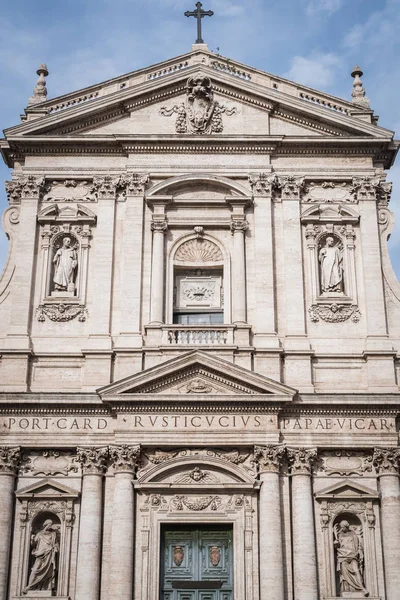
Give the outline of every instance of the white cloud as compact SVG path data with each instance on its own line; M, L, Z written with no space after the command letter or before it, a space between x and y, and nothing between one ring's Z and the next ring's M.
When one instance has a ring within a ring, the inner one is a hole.
M306 13L310 16L315 16L319 14L326 13L329 15L331 15L339 10L343 4L343 0L309 0L308 4L306 8Z
M342 66L342 62L338 55L331 53L322 54L324 53L313 52L309 57L295 56L292 61L292 65L290 69L283 77L317 89L329 87L333 85L337 69Z

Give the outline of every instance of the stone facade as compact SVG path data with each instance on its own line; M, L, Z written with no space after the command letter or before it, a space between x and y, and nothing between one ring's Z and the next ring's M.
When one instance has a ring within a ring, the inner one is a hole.
M53 100L47 100L45 64L21 124L7 130L1 144L4 160L14 171L6 186L10 205L2 220L11 245L0 288L0 600L56 597L69 600L313 600L338 598L398 600L400 585L400 509L398 419L399 413L400 287L391 268L386 243L394 222L388 206L392 186L385 179L399 149L391 131L380 128L365 96L357 66L352 102L341 100L212 54L204 44L195 44L189 54Z

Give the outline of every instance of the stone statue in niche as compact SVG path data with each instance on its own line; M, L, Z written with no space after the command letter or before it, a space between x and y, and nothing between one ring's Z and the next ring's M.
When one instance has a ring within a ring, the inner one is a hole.
M59 292L66 292L70 295L74 295L75 291L75 284L74 282L78 264L78 255L76 245L72 245L71 237L65 236L62 241L62 245L56 251L53 259L54 267L54 273L53 278L55 295L59 295Z
M35 559L29 576L28 584L24 590L24 595L31 591L42 590L51 591L56 588L57 566L57 556L59 551L58 534L58 526L54 524L52 519L46 519L43 523L42 527L37 533L32 535L32 555Z
M343 256L340 242L334 236L327 236L325 239L325 245L320 246L318 257L320 265L320 278L321 294L335 292L343 293Z
M347 593L361 593L366 597L370 594L365 587L363 578L364 562L364 554L363 543L360 528L356 526L351 526L347 520L342 520L334 526L334 545L336 549L337 563L337 570L339 574L339 582L341 596Z

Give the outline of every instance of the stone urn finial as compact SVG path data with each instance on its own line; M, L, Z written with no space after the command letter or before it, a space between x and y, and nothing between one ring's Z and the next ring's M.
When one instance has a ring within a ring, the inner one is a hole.
M33 95L29 98L28 107L46 101L47 97L46 78L49 74L48 68L47 68L46 64L42 63L36 71L39 76L36 86L34 88Z
M369 100L365 95L366 93L361 80L363 73L360 67L356 65L351 72L351 76L354 78L352 96L352 102L366 108L370 108L370 104Z

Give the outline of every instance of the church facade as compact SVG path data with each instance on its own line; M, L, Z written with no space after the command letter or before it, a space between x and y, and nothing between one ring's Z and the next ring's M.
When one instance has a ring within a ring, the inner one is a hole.
M45 64L38 69L39 80L21 123L5 131L0 148L13 176L5 185L10 203L2 221L11 246L0 284L0 600L59 598L65 600L328 600L338 598L398 600L400 585L399 399L400 286L392 270L386 244L394 223L389 206L391 184L385 179L399 149L392 132L380 127L364 93L360 69L355 67L352 101L342 100L216 55L199 42L185 55L52 100L47 100Z

